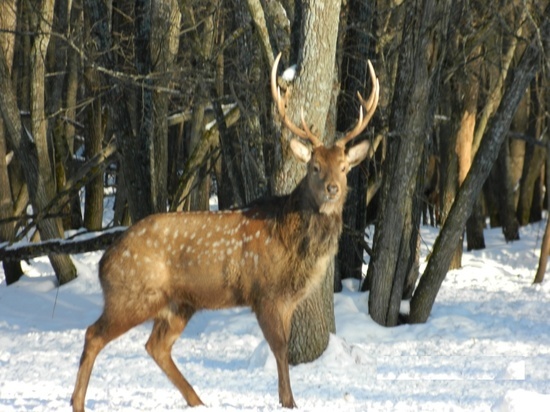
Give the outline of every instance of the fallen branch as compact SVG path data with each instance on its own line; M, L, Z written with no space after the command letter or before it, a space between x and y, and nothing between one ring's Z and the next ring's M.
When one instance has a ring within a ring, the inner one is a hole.
M106 249L115 240L128 228L124 227L117 227L100 232L87 232L78 234L71 238L65 239L54 239L33 243L26 243L21 242L6 246L0 247L0 261L10 261L25 260L42 256L56 254L77 254Z

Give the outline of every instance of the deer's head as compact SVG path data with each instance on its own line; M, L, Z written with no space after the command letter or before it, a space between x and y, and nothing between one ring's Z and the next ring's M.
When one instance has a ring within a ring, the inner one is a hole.
M378 103L379 93L379 83L371 63L368 61L369 72L373 86L369 98L365 101L359 92L358 97L361 104L358 121L355 127L338 140L330 147L325 146L318 137L312 132L307 123L302 108L301 115L302 128L296 125L286 116L286 92L283 97L277 84L277 69L281 54L279 54L274 62L271 73L271 91L283 124L295 135L311 143L311 147L293 137L290 142L290 147L297 160L307 164L307 182L315 201L321 212L328 213L341 208L347 192L347 172L360 163L370 152L370 141L363 141L346 149L346 144L365 129L373 115ZM363 116L363 108L367 114Z

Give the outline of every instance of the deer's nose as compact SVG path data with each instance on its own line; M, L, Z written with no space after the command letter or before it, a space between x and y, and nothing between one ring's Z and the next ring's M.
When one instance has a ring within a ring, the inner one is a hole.
M339 189L338 185L334 184L328 184L327 187L327 192L331 195L335 195L338 193Z

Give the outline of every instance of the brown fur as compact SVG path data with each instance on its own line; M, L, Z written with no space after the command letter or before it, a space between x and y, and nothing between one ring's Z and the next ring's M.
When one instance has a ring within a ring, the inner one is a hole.
M154 327L145 348L191 406L201 405L202 401L174 364L170 354L172 346L194 313L202 309L218 309L239 306L250 306L255 313L265 337L276 357L279 380L279 400L284 407L295 407L289 379L288 344L292 314L298 303L321 283L331 258L336 254L342 227L342 210L347 189L346 173L366 156L368 145L364 142L346 152L340 147L316 147L310 158L301 151L301 160L308 161L308 174L290 195L261 200L246 209L222 212L171 213L150 216L135 224L106 251L99 264L99 276L104 295L104 310L99 319L86 330L85 343L72 399L73 411L83 411L85 395L96 356L108 342L149 319L154 319ZM293 143L303 151L303 143Z

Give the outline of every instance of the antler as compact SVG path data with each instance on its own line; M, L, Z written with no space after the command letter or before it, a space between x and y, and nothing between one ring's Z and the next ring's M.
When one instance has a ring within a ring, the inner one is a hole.
M372 90L368 100L364 100L359 92L357 93L361 106L359 115L359 119L355 127L344 136L336 142L336 145L343 147L351 140L358 135L365 129L372 117L376 109L379 98L379 83L370 60L367 60L371 79L373 85ZM363 108L365 109L366 114L363 118Z
M271 72L271 90L273 99L277 105L279 114L284 125L293 133L301 138L309 140L312 144L315 147L323 145L317 136L312 133L305 120L303 108L301 110L301 120L303 129L294 124L286 115L286 96L288 89L284 97L281 97L280 89L277 84L277 68L282 54L279 53L274 62Z

